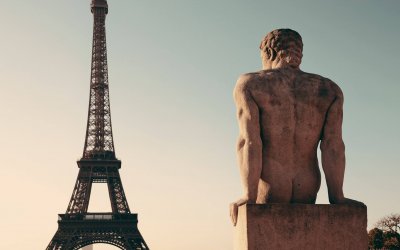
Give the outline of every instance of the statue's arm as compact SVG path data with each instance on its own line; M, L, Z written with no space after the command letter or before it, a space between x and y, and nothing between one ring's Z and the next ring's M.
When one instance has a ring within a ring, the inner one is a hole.
M237 110L237 115L239 126L239 136L237 144L237 154L242 184L244 191L244 195L240 203L255 203L257 198L258 185L261 174L262 166L262 143L260 135L259 109L251 94L249 87L251 80L246 75L239 78L234 91L234 97Z
M344 200L343 187L343 183L345 168L345 146L342 137L343 106L344 97L341 90L338 88L335 99L331 104L326 115L326 119L322 133L320 147L321 151L322 165L325 174L328 190L329 200L331 204L340 203Z
M343 104L344 99L343 94L339 87L335 84L336 90L336 96L327 112L324 126L321 137L321 142L320 146L321 150L322 166L324 171L328 189L329 200L331 204L353 204L365 206L362 202L350 199L345 197L343 191L343 184L345 168L345 146L342 139Z

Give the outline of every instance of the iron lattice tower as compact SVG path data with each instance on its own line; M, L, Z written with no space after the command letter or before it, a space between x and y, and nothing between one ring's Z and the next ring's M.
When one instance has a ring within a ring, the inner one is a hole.
M65 214L59 214L58 229L48 246L46 250L76 250L88 245L96 243L106 243L128 250L149 250L137 227L137 214L131 214L125 195L119 173L121 161L115 158L115 154L112 131L109 95L108 73L105 26L105 21L108 10L107 0L92 0L91 9L94 19L92 57L89 108L86 135L83 153L83 157L78 161L79 172L73 192ZM93 183L107 183L112 213L88 213L91 188Z

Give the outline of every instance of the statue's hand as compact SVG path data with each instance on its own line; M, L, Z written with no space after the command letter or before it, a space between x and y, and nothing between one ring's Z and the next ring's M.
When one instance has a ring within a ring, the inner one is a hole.
M237 222L238 214L238 207L244 204L250 203L248 198L242 198L237 201L230 204L230 214L231 220L234 226L236 226Z
M334 199L336 200L331 201L331 204L349 204L354 205L365 206L365 204L359 201L343 197L344 198L338 199Z

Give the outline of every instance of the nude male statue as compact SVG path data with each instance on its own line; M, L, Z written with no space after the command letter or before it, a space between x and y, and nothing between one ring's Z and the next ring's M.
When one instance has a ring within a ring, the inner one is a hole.
M317 156L317 149L320 144L323 171L325 172L330 204L363 203L345 198L342 190L345 167L345 147L342 139L343 95L341 89L332 81L321 76L304 72L299 69L302 57L303 44L301 37L296 31L288 29L279 29L268 33L261 43L260 47L263 70L258 72L241 75L238 80L234 90L234 98L237 108L237 114L240 132L237 147L238 160L244 193L242 198L231 204L231 219L235 226L237 220L238 206L247 203L302 203L311 204L315 203L321 180Z

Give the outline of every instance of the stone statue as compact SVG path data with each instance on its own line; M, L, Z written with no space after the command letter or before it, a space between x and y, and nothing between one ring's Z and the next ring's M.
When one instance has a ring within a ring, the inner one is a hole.
M296 203L315 204L321 180L317 155L318 144L320 144L322 163L322 167L326 177L330 204L337 204L362 203L345 197L342 190L345 167L345 147L342 140L343 96L341 89L332 81L321 76L304 72L299 69L302 57L303 42L301 37L295 30L285 29L279 29L268 33L261 43L260 47L263 70L253 73L244 74L240 76L234 90L234 98L237 108L237 114L240 132L237 147L238 160L244 193L242 198L231 204L230 209L232 222L236 226L238 206L248 203Z

